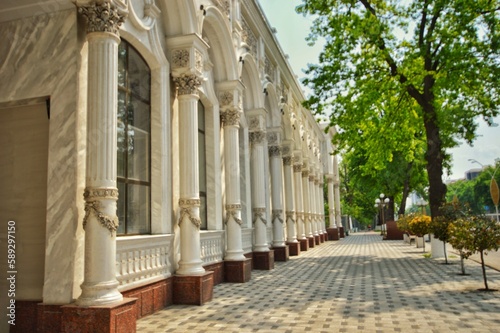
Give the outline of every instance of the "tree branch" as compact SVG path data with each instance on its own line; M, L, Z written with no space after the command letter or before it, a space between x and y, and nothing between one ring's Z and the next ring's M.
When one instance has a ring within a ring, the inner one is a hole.
M426 0L424 4L424 6L422 10L422 17L419 28L419 40L418 44L420 48L423 46L424 40L425 27L427 22L427 16L428 0Z

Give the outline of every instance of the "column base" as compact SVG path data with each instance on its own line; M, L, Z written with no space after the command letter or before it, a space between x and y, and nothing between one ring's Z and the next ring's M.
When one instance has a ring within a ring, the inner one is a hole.
M326 231L325 233L321 233L320 236L320 242L323 243L327 240L327 236Z
M173 285L173 277L169 277L169 278L143 286L122 292L124 297L133 298L137 299L136 305L137 311L137 319L141 318L159 311L168 306L173 304L173 297L172 293Z
M309 247L309 243L307 238L305 239L301 239L299 240L300 244L300 250L303 251L308 251Z
M327 230L328 240L332 241L339 240L339 233L338 228L327 228Z
M289 255L292 256L296 256L300 255L301 248L300 247L300 242L289 242L291 243L287 243L287 244L289 248Z
M307 237L307 239L309 243L309 248L314 248L315 246L315 240L314 236L310 237Z
M217 263L211 264L203 266L203 267L206 271L210 271L214 273L213 276L213 282L214 286L220 284L224 282L224 262L219 262Z
M213 272L210 271L203 274L190 276L176 275L174 276L173 287L173 304L196 305L202 305L212 300L213 296L213 289L214 283L213 276Z
M315 235L314 237L315 245L320 245L321 241L320 235Z
M339 238L344 238L345 236L344 232L344 228L342 227L337 228L339 229Z
M271 248L274 250L274 255L275 261L280 261L285 262L289 260L289 249L288 245L284 246L276 247Z
M251 280L252 260L248 258L240 261L224 261L224 278L225 282L239 283L243 283L247 282Z
M72 332L89 333L136 333L136 298L124 298L123 301L109 305L82 307L75 305L66 305L61 307L61 328L60 332L68 333ZM44 310L46 320L43 321L48 323L51 314ZM48 329L44 332L50 332Z
M257 270L270 270L274 269L274 250L269 250L271 251L259 252L253 252L253 268Z

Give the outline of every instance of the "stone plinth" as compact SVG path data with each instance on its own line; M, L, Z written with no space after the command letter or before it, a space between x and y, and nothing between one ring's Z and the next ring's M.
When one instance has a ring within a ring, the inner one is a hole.
M224 269L225 267L224 262L217 262L219 263L215 263L203 266L206 271L210 271L213 272L213 280L214 286L223 283L225 274Z
M314 238L315 245L320 245L321 241L320 235L315 235Z
M275 261L285 261L285 262L289 260L289 247L287 246L282 246L278 247L273 247Z
M309 248L314 248L315 246L315 240L314 236L312 237L307 237L308 242L309 244Z
M212 300L213 296L213 287L214 283L213 276L213 272L206 272L203 274L190 276L176 275L174 276L173 287L173 304L198 305L202 305Z
M327 228L327 230L328 240L332 241L339 240L339 230L336 228Z
M339 230L339 236L340 238L344 238L345 236L344 232L344 228L342 226L338 228Z
M250 281L251 277L252 263L252 259L247 258L247 259L239 261L224 261L224 278L225 282L240 283L244 283Z
M72 333L76 332L83 333L136 333L136 321L137 317L136 310L136 299L132 298L124 298L123 301L106 306L98 306L82 307L75 305L66 305L61 307L61 332L68 333Z
M270 250L270 251L257 252L253 252L253 268L257 270L270 270L274 269L274 250Z
M309 243L308 239L303 239L299 240L300 242L300 250L303 251L308 251L309 247Z
M136 305L137 309L137 320L160 310L168 306L173 304L173 295L172 291L173 287L173 278L171 277L164 280L129 290L123 292L124 297L133 298L137 299Z
M301 248L300 247L300 242L289 242L291 243L287 243L289 250L289 255L292 256L296 256L300 255Z

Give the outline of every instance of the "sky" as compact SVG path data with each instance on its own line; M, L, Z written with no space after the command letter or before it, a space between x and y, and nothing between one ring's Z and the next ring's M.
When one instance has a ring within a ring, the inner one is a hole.
M306 76L303 72L308 63L316 63L319 55L322 49L322 43L311 47L307 45L306 38L309 32L313 19L302 15L295 12L295 7L302 3L302 0L258 0L271 26L277 29L276 36L285 54L289 55L289 62L299 80ZM471 162L469 159L473 159L484 165L493 165L496 158L500 158L500 116L493 120L499 126L495 127L490 127L482 120L478 120L479 126L479 136L474 143L472 147L465 143L449 151L453 157L451 174L445 176L445 178L451 180L463 178L466 171L473 169L480 168L480 165ZM306 96L312 93L309 89L304 88Z

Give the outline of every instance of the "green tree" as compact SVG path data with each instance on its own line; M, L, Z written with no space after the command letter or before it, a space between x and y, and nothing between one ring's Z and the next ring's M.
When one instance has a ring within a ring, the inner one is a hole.
M299 13L314 15L315 19L308 42L313 43L319 38L324 38L326 43L316 65L310 64L306 74L310 75L304 82L314 90L314 95L305 102L305 106L320 114L329 115L331 124L341 129L335 139L339 148L356 147L359 135L376 130L376 134L367 137L372 147L382 146L378 153L382 161L388 161L393 150L383 150L384 142L402 142L406 140L405 133L424 140L426 168L429 185L429 200L432 217L438 216L441 204L445 201L446 187L442 181L444 168L450 167L447 149L456 145L456 140L462 138L471 143L475 137L477 125L474 118L481 116L490 119L498 114L500 102L500 87L498 80L500 76L498 14L500 5L498 0L421 0L407 1L385 0L305 0L296 8Z
M455 249L459 251L461 262L461 269L462 275L465 275L464 259L468 259L474 252L473 250L474 238L471 232L473 225L472 221L467 218L460 218L449 224L449 242L453 247Z

